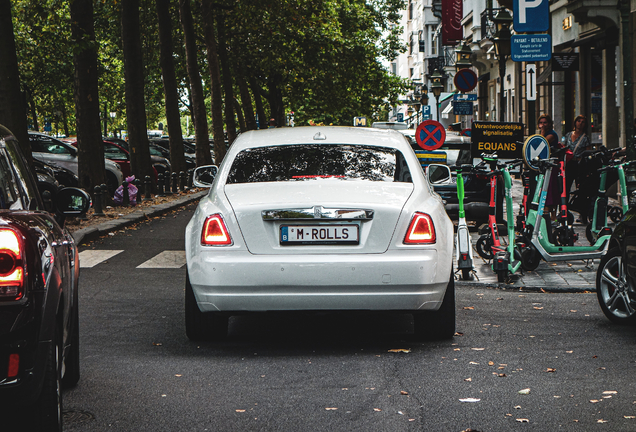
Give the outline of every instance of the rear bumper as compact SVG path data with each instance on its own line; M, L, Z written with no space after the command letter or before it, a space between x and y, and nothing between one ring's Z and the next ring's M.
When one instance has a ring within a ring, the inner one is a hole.
M450 277L452 260L450 256L441 258L435 249L391 251L382 254L320 255L277 255L259 256L243 252L220 255L212 254L203 254L188 262L188 273L199 308L203 311L271 311L302 310L437 310L441 304Z

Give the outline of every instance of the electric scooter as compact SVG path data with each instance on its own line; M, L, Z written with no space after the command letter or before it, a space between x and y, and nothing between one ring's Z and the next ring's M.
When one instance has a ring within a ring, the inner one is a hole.
M515 160L508 163L499 163L496 154L482 155L482 159L490 166L491 171L484 173L489 177L491 189L489 221L488 223L490 231L479 238L476 248L482 258L492 259L492 269L497 274L498 282L505 282L509 273L514 274L521 265L519 253L516 249L515 234L515 226L513 222L514 214L512 199L512 179L509 169L522 164L522 160ZM506 215L508 242L507 246L502 245L499 236L496 218L496 205L495 200L497 179L500 174L503 178L506 207Z
M589 260L599 258L607 251L610 235L605 235L600 237L593 246L558 246L550 241L548 229L543 215L549 182L544 180L550 178L551 170L558 166L553 160L540 160L536 161L539 168L539 174L537 178L537 185L526 223L526 228L518 242L521 252L521 262L524 269L529 271L534 270L538 267L541 258L548 262L571 260Z
M515 227L517 232L521 232L525 229L525 225L528 211L529 198L530 188L530 174L528 169L523 169L521 175L522 183L524 191L522 201L519 207L519 212L516 219L516 225Z
M611 214L613 222L618 216L618 221L625 212L629 210L625 173L624 168L636 161L622 162L613 159L614 154L610 154L602 150L602 156L604 156L604 166L597 171L600 172L600 178L598 194L594 204L594 210L592 214L592 221L586 226L586 236L591 245L600 237L604 235L608 235L612 233L612 229L607 226L607 217ZM616 208L608 209L608 198L606 194L606 186L609 173L615 170L616 174L617 173L621 198L621 208Z
M456 179L456 184L458 197L459 211L459 216L457 228L455 250L456 250L457 268L462 274L462 279L467 280L472 279L472 274L474 270L471 238L465 216L464 203L464 182L462 174L462 170L469 170L474 167L471 165L456 165L449 168L455 170L457 174Z

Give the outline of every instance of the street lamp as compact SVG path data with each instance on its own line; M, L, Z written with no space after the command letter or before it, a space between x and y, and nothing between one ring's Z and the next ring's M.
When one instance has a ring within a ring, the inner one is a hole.
M444 87L443 83L441 82L443 77L437 69L431 77L432 82L431 89L436 99L436 103L437 121L439 121L439 97Z
M472 52L471 48L464 42L462 42L462 45L458 47L455 51L456 55L456 59L455 64L456 72L462 69L469 68L472 66L470 59Z
M506 67L506 59L511 53L511 38L510 25L514 19L506 9L501 8L493 20L497 28L497 30L492 39L495 47L495 52L498 58L499 66L500 91L499 96L500 101L499 118L500 122L505 122L505 103L504 82Z

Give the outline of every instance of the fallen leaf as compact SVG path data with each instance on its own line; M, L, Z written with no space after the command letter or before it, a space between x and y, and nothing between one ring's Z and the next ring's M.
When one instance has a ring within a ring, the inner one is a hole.
M398 414L403 415L405 414L401 411L397 411Z
M458 348L455 348L454 351L459 351L462 349Z
M598 422L596 423L607 423L608 421L609 420L600 419L596 421Z
M464 381L471 382L472 380L472 378L468 378L464 379Z
M542 307L535 307L533 309L537 310L541 310L544 308Z
M387 351L391 353L410 353L411 351L411 349L391 349Z
M493 366L494 364L494 362L493 361L489 361L488 364L489 366Z
M183 375L179 374L175 374L175 377L180 377Z
M246 412L246 410L244 409L236 409L235 412L240 413Z
M333 407L329 407L325 408L325 410L336 410L339 408Z
M460 402L471 403L475 403L480 401L480 399L476 398L462 398L464 399L459 399Z
M610 394L612 395L617 394L617 391L605 391L601 394L607 395L605 394Z
M378 408L376 408L372 409L376 412L378 412L382 411L382 410Z
M499 377L506 377L508 376L504 373L501 373L496 375Z
M566 351L566 353L570 354L574 352L572 351Z
M612 395L606 395L602 396L603 399L607 399L612 398Z
M484 348L471 348L471 350L480 351L482 351L486 349Z
M453 335L456 336L463 336L463 333L459 332L457 332Z
M473 310L475 309L474 306L470 306L466 307L463 307L464 310Z
M153 341L153 346L162 346L162 343L154 342Z
M518 405L513 408L517 409L521 409L521 406Z
M523 395L528 395L530 392L530 388L525 388L527 389L523 389L517 392L520 394Z
M410 394L406 391L401 391L400 394L403 395L407 395Z
M504 299L500 297L500 298L495 299L498 300L500 301Z
M571 313L575 313L578 311L576 310L570 310Z
M410 417L409 422L413 422L416 420L412 418L411 419Z
M636 416L624 416L625 419L636 419Z
M474 365L479 365L479 363L472 361L470 362L469 363L469 364Z
M547 368L546 372L551 373L557 372L556 371L556 369L554 368Z
M591 400L588 402L593 403L597 403L601 401L599 400Z
M529 420L524 418L520 418L515 420L518 422L529 423Z

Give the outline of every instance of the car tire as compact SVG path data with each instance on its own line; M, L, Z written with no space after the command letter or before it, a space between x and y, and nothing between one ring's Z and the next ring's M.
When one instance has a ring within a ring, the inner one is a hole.
M202 312L199 308L190 283L188 274L186 276L185 299L185 316L186 334L189 339L193 341L212 341L225 339L227 337L229 318L227 315L217 312Z
M454 336L456 324L455 297L454 279L451 274L441 306L437 311L419 311L413 314L414 322L414 334L417 340L443 340L450 339Z
M72 388L77 384L80 378L80 349L79 318L79 314L76 301L73 311L73 318L74 324L71 337L70 344L67 355L65 358L65 366L64 374L62 381L64 388Z
M115 175L107 170L106 172L105 170L105 176L106 184L109 194L111 198L113 197L116 190L119 186L118 180L117 179Z
M617 324L628 325L636 325L636 282L627 275L625 268L622 262L622 256L620 248L614 247L607 252L601 260L597 271L596 282L596 289L598 301L602 311L609 320Z
M23 423L23 430L34 431L55 431L62 432L62 422L63 418L62 414L61 371L61 362L62 350L60 333L56 324L56 329L54 333L54 339L48 349L42 389L35 403L29 407L25 407L23 415L21 415Z

